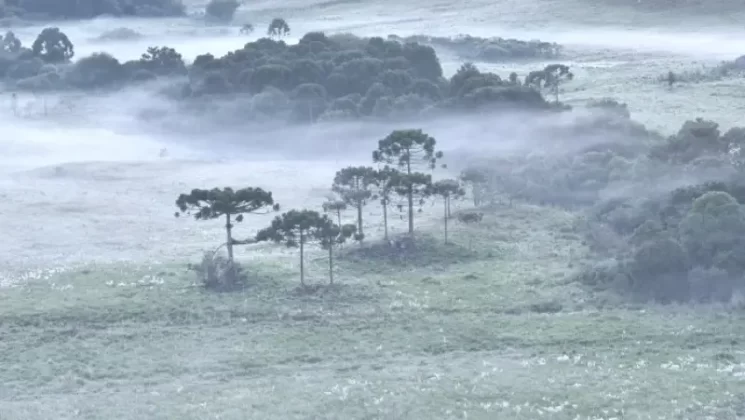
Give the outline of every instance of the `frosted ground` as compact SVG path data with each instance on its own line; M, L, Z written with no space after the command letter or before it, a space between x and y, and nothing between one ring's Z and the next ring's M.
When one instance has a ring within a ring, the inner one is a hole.
M225 133L176 136L137 121L140 105L155 101L145 92L128 92L107 97L25 98L23 116L1 115L0 281L6 288L0 290L0 419L142 418L147 419L299 419L546 418L569 419L736 419L745 417L745 354L738 343L745 334L745 318L722 308L634 307L587 291L568 281L572 266L586 251L572 229L576 214L521 204L487 215L483 230L457 229L454 242L465 245L467 235L478 233L479 257L450 264L432 261L420 268L377 270L363 262L343 262L338 277L345 286L321 295L295 295L294 254L264 246L239 253L252 262L262 282L242 295L209 295L190 287L183 265L223 239L219 223L201 223L173 217L175 195L195 187L255 185L270 188L284 208L317 206L323 200L334 172L341 166L365 162L374 143L394 127L325 127L313 132L284 132L285 139L300 137L315 148L255 151L240 145L241 135ZM520 2L430 2L426 3L333 1L253 2L237 16L260 27L277 15L285 16L297 36L311 30L342 31L361 35L406 34L502 36L563 43L577 77L562 95L571 104L607 95L628 104L635 119L669 134L687 119L702 115L729 127L745 120L745 82L732 80L685 85L669 91L655 79L669 70L690 69L745 55L744 10L710 1L709 13L686 7L658 10L645 0L621 7L617 2L535 1ZM137 58L148 45L170 45L189 59L206 52L220 55L247 42L236 28L205 27L191 20L136 21L99 19L91 22L58 24L74 41L78 57L103 49L122 59ZM464 137L489 142L490 121L443 121L426 127L449 153L464 149ZM144 34L143 40L102 43L95 38L114 27L128 27ZM542 64L482 65L503 75L514 70L524 74ZM236 234L249 236L269 219L250 216ZM422 226L438 235L435 209L429 209ZM15 30L26 44L39 32L40 26ZM352 138L363 150L333 143L332 136ZM379 231L378 209L369 209L370 232ZM312 281L323 281L321 262L310 266ZM442 56L448 74L460 64ZM161 147L169 148L169 158L157 158Z

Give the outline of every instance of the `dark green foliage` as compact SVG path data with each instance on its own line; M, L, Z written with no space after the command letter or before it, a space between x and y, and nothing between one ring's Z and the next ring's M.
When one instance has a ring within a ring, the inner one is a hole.
M356 239L360 240L364 239L363 220L363 209L367 202L377 196L374 190L379 184L380 178L378 173L371 167L361 167L350 167L344 168L337 172L334 178L332 189L345 203L354 207L357 212L357 222Z
M305 287L304 253L305 245L314 242L318 243L325 249L329 250L329 268L330 282L333 282L333 249L335 245L342 243L354 234L355 229L353 225L340 226L333 223L327 216L311 210L291 210L275 218L270 226L258 232L256 236L256 241L270 241L290 247L298 247L300 252L300 277L301 285Z
M59 63L69 61L74 55L74 49L73 45L66 35L56 27L44 28L37 37L32 46L32 50L34 54L45 62L50 63Z
M210 19L223 23L231 21L240 4L237 0L210 0L205 9L205 16Z
M396 130L378 142L378 149L373 152L373 161L377 163L391 164L399 167L400 171L387 171L388 178L386 183L398 194L406 197L408 202L408 212L409 234L414 235L414 200L416 196L422 200L432 193L430 187L432 183L431 175L417 172L418 167L434 170L437 160L443 157L442 152L435 150L436 140L420 130Z
M280 18L274 18L270 23L267 30L267 36L274 38L282 38L290 34L290 27L284 19Z
M408 235L393 237L384 241L373 241L344 251L340 256L343 261L355 264L358 270L364 267L376 273L390 269L398 270L402 267L440 267L444 269L448 266L454 264L461 264L478 258L477 254L462 246L455 244L445 244L440 240L426 234L419 234L416 239Z
M389 38L409 42L415 42L449 50L455 53L463 60L498 62L513 61L517 59L536 59L555 58L560 55L561 48L558 44L544 42L536 40L530 41L524 41L515 39L495 38L481 38L468 35L460 35L456 37L433 37L421 35L415 35L402 38L391 36Z
M89 89L94 88L108 87L120 82L124 78L125 70L117 59L110 55L105 53L97 53L79 60L75 63L68 74L67 81L72 86Z
M237 243L232 236L233 221L241 223L244 214L259 213L279 210L279 205L274 203L272 193L259 188L251 187L237 190L227 187L222 189L216 188L210 190L194 189L188 194L181 194L176 201L176 205L181 212L186 212L193 215L196 220L206 220L219 218L225 216L225 225L227 237L226 243L228 251L228 260L233 263L233 245ZM177 218L181 213L176 213Z
M157 75L177 75L186 73L186 68L181 55L172 48L166 47L149 47L145 53L143 53L139 61L139 68L149 71Z
M241 119L262 121L268 119L301 122L363 118L408 119L421 116L432 117L451 111L476 109L484 107L499 108L522 107L535 110L550 110L540 93L490 73L473 72L453 78L454 88L442 76L442 69L434 50L428 46L378 38L359 38L349 35L328 36L319 32L306 33L296 45L289 45L279 39L290 30L282 19L276 19L272 24L270 37L248 43L242 48L218 57L208 54L197 56L192 65L186 67L180 54L169 47L150 47L140 59L117 64L110 60L91 60L81 73L60 71L57 78L41 77L42 82L26 80L16 88L30 90L43 88L48 90L118 88L128 84L175 77L173 88L163 90L172 98L186 100L186 105L202 111L205 102L188 101L192 98L222 96L228 98L239 96L254 96ZM27 55L9 38L6 48L19 52L0 57L0 74L13 82L42 75L40 67L32 61L34 53L29 50ZM38 56L52 61L71 57L72 49L48 54L41 49ZM270 88L277 89L269 97L261 94ZM188 75L188 82L181 78Z
M559 103L559 87L562 82L574 79L572 74L568 66L561 64L550 64L542 70L529 73L525 80L525 85L533 87L539 90L543 88L548 89L555 97L555 102Z

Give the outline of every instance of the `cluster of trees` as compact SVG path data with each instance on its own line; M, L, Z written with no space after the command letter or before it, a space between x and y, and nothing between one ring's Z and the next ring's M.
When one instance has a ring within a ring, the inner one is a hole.
M231 267L236 267L233 249L235 245L269 241L300 249L300 281L304 286L304 253L306 245L314 243L328 250L329 280L333 284L334 249L351 238L360 242L364 240L363 208L375 200L383 208L384 239L388 243L388 210L396 196L404 198L405 203L396 207L406 209L408 220L408 236L413 239L415 215L427 198L440 197L443 204L445 239L447 243L448 220L451 216L451 202L466 195L458 180L448 179L433 181L432 172L444 154L436 149L436 140L422 130L395 130L379 142L372 154L373 162L379 164L378 170L370 166L347 167L340 170L335 174L331 189L337 197L323 204L323 210L327 213L336 213L336 223L329 215L310 209L290 210L276 217L268 227L259 231L254 238L247 240L236 240L233 236L234 222L241 222L246 214L264 213L279 210L279 206L274 200L271 192L253 187L236 190L229 188L207 190L195 189L187 194L181 194L175 202L178 208L177 217L183 212L193 215L198 220L224 218L227 240L222 246L227 246L228 262ZM342 224L341 212L350 207L356 211L356 224ZM475 220L465 217L464 224L481 219L481 215L474 215ZM232 283L238 276L228 276L225 280ZM218 282L215 287L226 286Z
M0 18L20 18L28 20L89 19L101 15L151 17L160 17L181 16L185 15L186 9L181 0L89 0L85 1L75 0L6 0L0 3Z
M728 301L738 290L745 291L745 189L741 149L745 141L745 128L734 127L723 133L715 122L702 119L686 121L677 133L666 138L632 123L624 106L608 100L592 104L607 111L606 117L592 120L594 124L565 134L569 141L581 142L580 131L596 139L601 132L606 141L571 150L567 143L562 143L560 129L553 133L558 144L544 154L505 156L468 167L461 173L461 179L472 191L476 205L496 204L502 197L517 198L537 203L563 206L584 211L587 217L578 226L593 250L605 260L583 269L579 279L590 285L623 291L637 297L663 302L680 301ZM623 135L617 138L609 135L608 127Z
M499 62L530 59L555 59L560 57L562 48L559 44L533 40L527 41L509 38L496 37L492 38L483 38L466 35L461 35L454 37L436 37L421 35L416 35L404 37L398 37L390 34L389 39L397 40L404 43L413 42L444 49L456 53L461 59L469 61Z
M440 110L469 110L486 106L545 110L554 108L542 96L541 89L549 89L558 97L558 85L571 74L566 66L554 65L533 73L523 83L514 72L506 80L495 74L482 72L472 64L465 64L449 79L444 78L441 65L433 48L422 44L379 38L360 38L350 35L327 36L319 32L307 33L294 45L289 45L280 39L291 30L285 21L278 18L271 22L267 32L270 37L247 43L244 47L219 58L207 53L199 56L188 66L177 51L168 47L150 47L139 59L122 63L107 53L97 53L70 63L75 54L72 42L57 28L45 28L33 45L48 46L41 50L24 48L11 33L6 34L0 59L0 77L15 84L16 89L37 90L118 88L129 84L163 78L171 83L178 99L188 102L207 96L235 97L240 95L251 98L247 118L304 121L369 117L409 116Z

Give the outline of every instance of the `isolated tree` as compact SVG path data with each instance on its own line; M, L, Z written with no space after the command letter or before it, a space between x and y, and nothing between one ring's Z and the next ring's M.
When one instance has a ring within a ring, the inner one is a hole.
M245 34L247 35L253 33L255 29L253 25L250 23L246 23L241 26L240 31L241 34Z
M228 187L222 189L216 188L210 190L194 189L188 194L181 194L175 202L180 211L195 215L195 219L200 220L216 219L225 216L226 241L229 262L233 264L233 245L237 243L232 236L233 221L241 223L244 214L260 214L278 210L280 205L274 203L272 193L259 188L252 187L236 190ZM181 214L177 211L176 218Z
M240 4L237 0L211 0L207 5L205 9L205 14L207 17L220 22L230 22L233 18L233 17Z
M290 34L290 27L284 19L280 18L274 18L269 25L267 31L267 35L272 38L281 38Z
M32 53L48 63L57 63L69 61L74 55L74 46L67 36L57 27L49 27L44 29L37 37L32 46Z
M357 223L356 238L360 240L364 239L363 222L363 208L374 195L374 187L379 184L379 179L377 171L371 167L349 167L342 169L336 173L332 187L332 190L347 204L354 207L357 211Z
M545 88L555 95L555 102L559 103L559 87L562 82L573 79L573 74L568 66L561 64L550 64L543 69L543 70L530 72L525 79L525 85L534 87L538 90Z
M316 238L322 247L328 251L329 275L329 284L334 284L334 278L333 271L334 267L334 261L333 252L335 247L342 244L355 235L356 228L353 224L340 225L332 224L328 218L316 232L317 234Z
M422 131L423 130L395 130L385 138L379 141L378 149L373 152L373 161L377 163L384 163L396 165L400 170L397 174L392 174L394 189L398 194L406 196L408 201L408 227L410 236L414 234L414 199L416 194L426 195L427 189L431 183L431 176L415 171L423 166L432 170L436 165L437 160L443 157L443 153L435 150L436 140Z
M336 213L338 223L341 227L341 212L347 209L347 203L342 200L333 200L333 199L323 203L322 207L323 207L324 212L329 213Z
M299 247L300 253L300 277L301 285L305 287L304 266L304 253L305 245L320 238L325 236L329 231L330 227L333 223L327 216L311 210L291 210L275 218L272 222L270 226L258 232L256 236L256 241L270 241L283 244L288 247Z
M431 187L431 194L439 196L443 199L444 213L444 231L445 243L448 243L448 220L451 216L450 207L451 200L460 198L464 196L465 192L456 180L450 179L445 179L433 183Z

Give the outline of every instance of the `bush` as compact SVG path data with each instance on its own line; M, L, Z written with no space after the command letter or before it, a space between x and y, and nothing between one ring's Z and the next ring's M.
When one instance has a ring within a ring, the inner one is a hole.
M189 268L197 273L198 280L206 289L216 291L231 291L241 289L245 287L247 282L247 276L244 274L243 269L238 263L231 263L225 258L221 256L216 256L211 252L205 252L202 259L201 263L197 265L190 265Z

